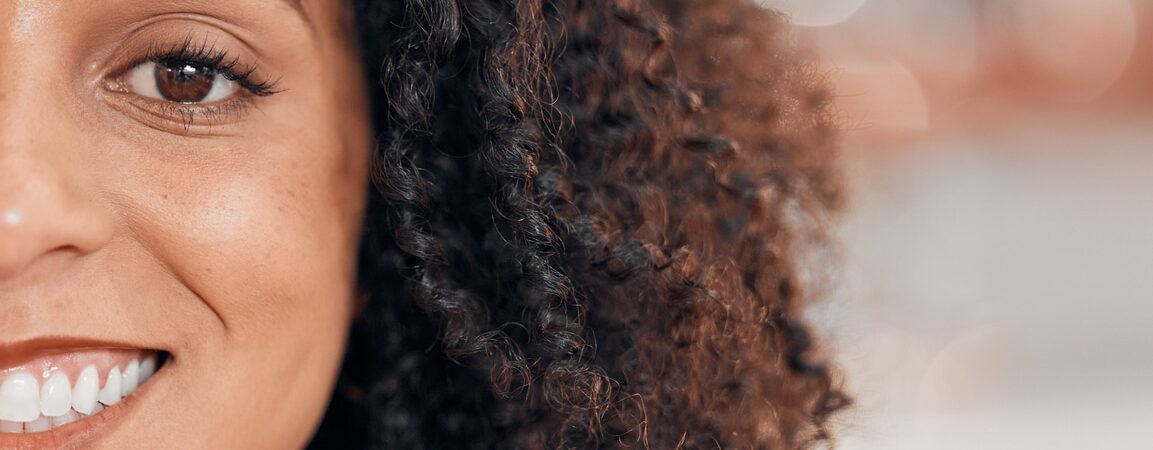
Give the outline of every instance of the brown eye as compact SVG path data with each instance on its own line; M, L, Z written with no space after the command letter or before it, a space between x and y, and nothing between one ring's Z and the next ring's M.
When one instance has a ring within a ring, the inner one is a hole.
M202 101L211 91L216 77L215 71L210 68L189 63L181 62L170 65L165 63L155 64L154 75L158 92L167 100L183 103L194 103Z
M210 67L191 62L155 62L149 61L140 64L129 71L125 79L129 90L136 94L154 99L185 104L209 103L225 99L237 93L239 84Z

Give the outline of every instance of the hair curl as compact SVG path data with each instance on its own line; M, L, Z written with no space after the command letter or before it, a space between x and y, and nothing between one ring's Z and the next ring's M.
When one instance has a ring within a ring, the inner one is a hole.
M839 204L836 178L830 169L835 131L827 110L829 96L812 64L797 51L782 17L742 0L366 0L353 2L366 69L371 83L378 148L360 261L360 280L369 297L353 328L338 390L312 446L319 448L801 448L828 438L827 418L848 403L829 368L816 355L802 313L804 290L797 255L822 241L819 217Z

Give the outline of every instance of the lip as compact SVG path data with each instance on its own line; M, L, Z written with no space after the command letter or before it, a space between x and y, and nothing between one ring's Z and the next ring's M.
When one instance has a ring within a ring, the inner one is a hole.
M0 368L12 367L34 358L47 355L67 353L87 349L111 348L148 350L153 348L149 346L142 346L131 343L68 337L45 337L12 342L0 342ZM167 352L170 350L157 348L155 350Z
M154 375L131 394L97 414L47 431L32 433L0 433L0 449L63 449L67 450L87 448L123 422L123 418L131 413L153 388L152 386L166 378L168 372L167 367L173 358L168 350L156 349L161 359ZM67 353L85 350L115 348L142 350L152 350L125 343L84 339L52 337L9 343L0 343L0 367L7 367L31 359L46 355Z

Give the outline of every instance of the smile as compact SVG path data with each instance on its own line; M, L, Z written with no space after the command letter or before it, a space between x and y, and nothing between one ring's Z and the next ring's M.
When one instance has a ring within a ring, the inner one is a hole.
M90 417L102 415L106 409L111 409L150 380L163 362L163 352L133 349L86 349L37 357L16 366L0 369L0 441L7 435L49 432L76 422L86 422Z

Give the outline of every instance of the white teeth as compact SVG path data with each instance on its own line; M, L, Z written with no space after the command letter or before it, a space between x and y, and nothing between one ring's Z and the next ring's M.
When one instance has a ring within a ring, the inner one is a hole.
M67 375L61 372L57 372L50 377L43 385L40 392L40 411L43 416L52 417L62 416L72 409L72 390Z
M84 414L92 414L97 404L97 399L99 388L98 372L94 365L88 365L80 374L73 389L72 396L72 408L78 412Z
M95 365L89 364L77 375L75 385L71 385L69 374L61 370L46 372L43 379L26 370L16 370L0 375L0 433L35 433L51 430L99 413L107 407L117 404L125 397L131 394L152 377L157 369L156 354L145 356L142 360L131 360L122 371L118 365L109 370L103 388L100 387L100 375Z
M0 387L0 420L4 420L16 422L31 422L40 416L39 399L39 383L33 375L25 371L20 371L8 375Z
M140 364L140 379L142 383L151 377L155 373L156 367L156 355L148 355Z
M80 419L80 414L75 411L70 409L66 414L56 417L52 417L50 418L52 426L55 427L61 426L75 421Z
M109 374L104 388L99 392L98 397L99 402L107 406L113 405L120 401L122 394L122 385L123 379L119 367L113 367Z
M49 430L52 426L49 418L43 416L39 416L35 420L25 423L24 430L26 432L40 432Z
M0 433L21 433L23 430L23 423L19 422L0 420Z
M133 392L137 388L140 381L140 367L138 361L132 360L126 367L123 373L122 396L127 396Z

